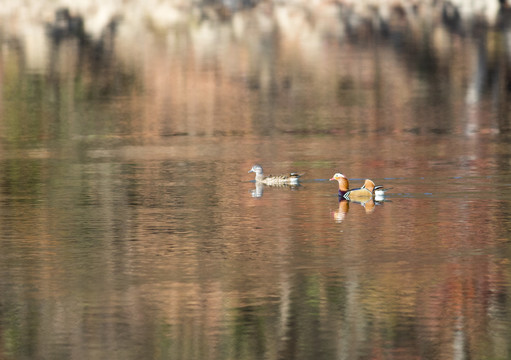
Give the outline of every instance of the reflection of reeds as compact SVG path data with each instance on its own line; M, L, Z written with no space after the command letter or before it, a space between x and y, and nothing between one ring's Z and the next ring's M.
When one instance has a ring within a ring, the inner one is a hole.
M23 62L24 68L11 68L3 82L15 81L14 72L28 70L44 73L57 80L69 98L58 98L65 112L75 100L114 98L120 100L110 107L111 112L126 111L125 123L106 126L104 130L126 135L162 136L180 134L191 136L226 136L267 135L277 133L312 135L399 134L493 133L508 130L511 126L504 120L505 88L497 79L506 77L504 64L508 54L504 39L493 38L491 43L466 41L467 28L478 18L479 30L484 29L481 24L497 17L497 1L467 9L462 3L446 10L442 2L422 3L414 8L409 1L383 3L376 7L363 3L338 3L326 1L319 6L262 3L247 11L210 9L205 5L195 8L170 2L123 4L122 8L104 5L92 12L81 3L73 5L64 20L55 18L53 5L37 4L42 7L45 21L35 20L30 16L14 18L15 8L4 9L3 16L12 19L2 24L2 31L21 41L8 55L15 62L18 56ZM498 112L496 117L487 116L487 107L478 106L486 100L488 86L492 89L493 102ZM99 128L107 123L95 114L89 115ZM66 128L80 132L81 119ZM506 31L504 12L499 17L501 31ZM465 91L466 105L454 106ZM415 120L419 111L429 122ZM83 19L83 32L73 24L81 23L78 18ZM77 117L74 112L64 117L70 121ZM488 80L485 74L494 72L495 76ZM489 62L489 57L503 60ZM11 27L17 21L27 21ZM452 17L460 19L452 24ZM142 11L145 6L152 11Z

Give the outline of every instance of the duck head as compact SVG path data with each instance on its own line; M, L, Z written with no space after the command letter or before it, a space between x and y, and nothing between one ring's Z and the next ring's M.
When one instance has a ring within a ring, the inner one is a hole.
M330 179L328 180L332 181L334 180L338 181L339 185L339 190L344 191L348 191L349 187L349 182L347 178L342 174L341 173L337 173Z
M257 165L253 165L253 167L247 172L249 173L254 172L258 175L263 174L263 171L262 166L255 164Z

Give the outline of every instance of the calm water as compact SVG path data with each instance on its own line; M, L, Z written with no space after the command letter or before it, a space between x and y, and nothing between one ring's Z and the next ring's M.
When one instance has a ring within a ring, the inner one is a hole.
M0 359L511 359L511 170L509 33L504 10L494 23L424 16L425 8L414 14L395 9L382 27L363 21L363 15L328 6L313 14L293 7L256 8L168 27L134 22L127 8L124 20L115 20L98 35L63 29L50 20L41 28L35 22L30 33L2 24L0 37ZM327 181L336 171L346 174L355 188L367 178L391 188L383 202L338 203L336 183ZM247 170L259 162L267 173L304 172L301 187L257 187Z

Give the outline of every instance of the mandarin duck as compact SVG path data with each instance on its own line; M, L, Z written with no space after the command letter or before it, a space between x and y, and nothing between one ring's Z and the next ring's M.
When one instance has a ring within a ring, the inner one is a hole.
M352 200L356 201L365 202L373 197L374 183L370 180L368 178L362 187L349 190L349 181L344 175L340 173L336 173L330 180L331 181L335 180L338 181L339 187L338 194L340 199Z
M254 165L251 170L248 171L248 173L253 172L256 174L255 179L256 183L262 183L266 185L298 185L299 179L303 174L299 174L294 172L287 175L279 175L273 176L275 175L264 176L262 167L259 165Z

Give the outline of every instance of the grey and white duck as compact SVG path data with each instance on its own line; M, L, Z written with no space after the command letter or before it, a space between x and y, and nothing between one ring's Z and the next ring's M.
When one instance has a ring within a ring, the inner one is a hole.
M299 179L303 174L293 172L288 175L272 175L266 176L264 175L262 166L255 164L247 173L255 172L255 179L256 183L262 183L266 185L298 185Z

